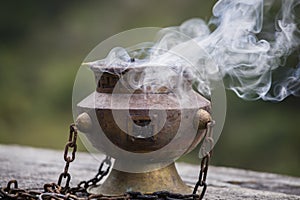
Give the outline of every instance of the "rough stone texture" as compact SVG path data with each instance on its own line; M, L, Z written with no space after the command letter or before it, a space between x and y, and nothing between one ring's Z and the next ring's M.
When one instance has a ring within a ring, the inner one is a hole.
M215 200L243 199L244 200L282 200L289 199L293 200L300 199L300 178L291 177L274 174L256 172L238 169L210 166L208 177L208 188L204 199ZM6 145L0 145L0 186L5 187L8 180L17 179L19 183L19 187L26 188L39 188L43 187L44 183L57 182L57 177L62 171L64 166L63 155L62 151L49 150L36 148ZM81 152L76 154L76 159L71 165L69 170L72 175L71 185L74 186L82 180L86 180L92 178L96 173L99 164L104 157L99 156L98 160L90 154ZM196 182L199 171L199 166L191 165L184 163L178 163L177 168L184 181L192 185Z

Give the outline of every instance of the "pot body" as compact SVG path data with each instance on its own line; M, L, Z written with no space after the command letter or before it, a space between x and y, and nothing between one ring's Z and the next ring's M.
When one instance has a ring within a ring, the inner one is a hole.
M170 162L189 152L199 144L205 136L206 130L205 124L201 126L199 123L202 116L198 116L199 110L203 110L209 114L211 109L210 102L192 89L192 84L188 79L180 83L185 85L184 97L178 91L179 86L175 85L171 88L163 85L151 90L146 87L133 87L129 80L138 79L143 75L143 71L152 67L132 67L125 70L121 67L114 67L98 66L90 68L94 71L97 86L96 91L87 97L78 104L78 113L87 113L91 121L91 127L87 130L81 130L86 136L95 148L117 159L119 163L126 162L129 160L139 163L143 163L144 168L153 164Z

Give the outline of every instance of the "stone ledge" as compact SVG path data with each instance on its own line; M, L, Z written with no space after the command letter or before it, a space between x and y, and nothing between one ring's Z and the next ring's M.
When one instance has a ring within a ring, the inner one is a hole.
M257 172L239 169L210 166L207 179L208 185L207 192L204 199L215 200L223 200L236 199L251 200L255 199L262 200L286 200L284 199L296 200L300 200L300 178L286 176L268 173ZM43 187L44 183L57 182L58 175L62 172L64 166L63 155L63 150L59 151L20 146L8 145L0 145L0 186L4 187L9 180L13 179L17 179L21 188L39 188ZM71 165L69 170L72 176L71 185L74 186L81 181L90 179L96 174L99 164L104 157L99 155L98 160L88 153L78 152L75 160ZM194 185L197 179L199 171L199 166L182 163L177 163L178 170L183 180L189 184Z

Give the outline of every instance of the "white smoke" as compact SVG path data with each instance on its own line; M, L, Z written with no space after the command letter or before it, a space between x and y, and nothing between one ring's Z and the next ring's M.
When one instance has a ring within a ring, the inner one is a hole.
M207 38L208 42L200 41L199 44L206 43L204 45L211 49L209 52L217 63L220 71L227 80L227 87L233 90L238 96L247 99L281 100L291 94L296 95L300 95L299 67L294 69L290 68L277 80L273 80L272 74L274 70L285 64L282 60L284 60L297 48L299 48L299 30L295 21L295 8L300 1L294 1L290 0L282 1L282 5L280 13L278 13L278 19L274 23L276 29L273 33L273 40L257 39L257 35L262 31L263 25L263 14L264 2L259 0L249 1L238 1L224 0L217 3L212 10L215 17L211 22L218 26L214 32Z
M264 99L262 100L280 101L290 95L300 96L300 64L293 66L287 66L286 61L289 55L296 54L299 63L300 58L299 53L300 35L299 24L296 10L300 5L300 0L282 0L280 10L272 22L268 22L264 19L266 14L274 5L274 1L252 0L219 0L213 8L213 17L208 24L201 19L190 19L178 27L165 28L159 33L154 43L141 44L139 50L131 52L122 48L114 48L103 62L107 65L122 64L125 68L132 65L143 66L158 66L145 71L140 81L132 83L137 87L152 85L157 82L168 87L172 87L174 74L166 71L160 74L160 66L170 66L170 70L180 74L190 76L197 84L198 90L203 94L209 96L212 88L211 84L213 80L223 79L227 88L233 90L239 97L249 100ZM128 62L132 56L137 58L135 64ZM209 30L212 24L216 27L213 31ZM99 64L99 62L88 63L94 66Z

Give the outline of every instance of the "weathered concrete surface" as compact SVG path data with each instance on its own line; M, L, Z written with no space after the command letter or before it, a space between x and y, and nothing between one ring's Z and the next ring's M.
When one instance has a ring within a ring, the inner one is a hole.
M227 200L231 199L242 200L261 200L265 199L270 200L282 200L289 199L293 200L300 199L300 178L291 177L267 173L263 173L237 169L220 167L216 167L210 166L208 177L208 187L205 199L214 200ZM9 179L17 179L19 183L19 187L26 188L39 188L43 187L44 183L57 182L57 177L62 171L64 166L63 155L62 151L49 150L36 148L7 145L0 145L0 186L4 187ZM98 160L87 153L77 153L76 159L71 165L69 170L72 176L71 185L74 186L82 180L86 180L92 178L96 172L102 157ZM199 166L191 165L183 163L178 163L177 168L184 181L192 185L196 182L199 170Z

